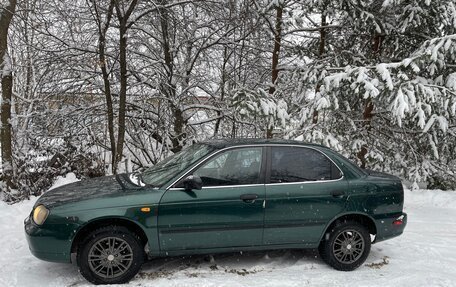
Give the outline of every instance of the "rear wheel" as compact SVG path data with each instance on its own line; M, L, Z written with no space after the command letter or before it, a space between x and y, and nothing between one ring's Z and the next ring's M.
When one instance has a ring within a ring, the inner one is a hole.
M127 228L119 226L109 226L95 230L89 234L79 246L77 258L77 262L81 274L89 281L95 284L115 284L126 283L135 276L140 269L145 257L140 238L135 234L129 231Z
M351 221L341 222L334 225L329 231L329 235L320 245L319 251L321 256L329 265L338 270L345 271L351 271L363 264L369 254L371 245L370 235L366 227L357 222Z

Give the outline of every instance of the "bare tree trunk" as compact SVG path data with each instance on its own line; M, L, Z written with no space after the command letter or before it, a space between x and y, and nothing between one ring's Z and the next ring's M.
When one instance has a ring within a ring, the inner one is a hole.
M132 0L126 11L124 13L121 1L117 0L111 0L107 11L105 23L102 23L102 18L99 12L96 1L92 0L95 11L96 19L98 25L99 35L98 51L104 86L104 92L106 101L108 124L108 130L110 142L112 173L117 174L118 165L122 158L125 136L126 110L127 82L127 61L126 57L127 51L127 40L128 20L136 5L138 0ZM114 11L114 7L116 10L116 14L119 21L119 54L120 76L119 106L118 115L117 139L116 141L114 115L115 115L108 69L106 61L106 37Z
M325 28L321 28L320 31L320 40L319 45L318 56L320 59L323 55L325 50L326 38L326 32ZM326 25L326 7L324 7L321 17L321 27L325 27ZM314 110L312 118L312 124L317 124L318 122L318 118L319 112L316 110ZM320 87L321 85L322 84L318 83L315 90L316 93L320 91Z
M221 87L220 101L222 104L225 98L225 90L227 74L226 67L227 62L228 64L229 57L228 52L228 48L224 46L223 61L222 67L221 84L220 83ZM219 132L220 127L222 120L222 111L218 109L217 114L217 118L214 129L214 136L217 136Z
M276 11L276 19L274 35L274 46L273 50L272 59L271 85L269 89L269 94L272 96L276 90L275 87L279 72L278 67L280 50L281 46L282 30L283 7L279 5L275 7ZM269 127L269 123L268 122L266 137L271 139L273 136L272 132L274 127Z
M233 53L228 51L228 46L224 46L223 55L223 60L221 72L220 95L220 102L223 106L223 102L225 101L226 87L228 73L227 72L227 65L232 54ZM223 114L221 110L217 110L217 117L214 128L214 137L218 136L223 119ZM233 12L236 13L236 5L235 1L231 0L229 2L229 16L228 16L230 20L229 24L226 28L226 30L230 30L231 23L233 23Z
M363 124L365 128L365 129L367 133L371 128L371 122L373 117L373 113L374 106L370 97L366 100L363 115L363 120L364 120ZM357 155L361 162L361 166L362 168L366 168L366 162L367 164L366 156L368 152L368 147L367 145L363 145Z
M183 113L179 106L175 103L176 91L176 87L173 82L174 72L174 62L173 55L171 50L169 32L169 18L167 9L162 7L166 2L165 0L160 3L162 6L159 10L162 38L162 46L166 68L166 84L162 85L164 93L168 99L173 117L173 135L171 135L170 139L172 143L171 151L175 153L182 149L182 140L186 137L183 132L184 120Z
M7 51L8 47L8 32L11 21L14 14L17 2L16 0L10 0L8 5L2 8L0 16L0 58L2 94L1 109L1 145L2 167L4 179L8 190L15 187L12 180L13 172L13 161L12 140L11 113L11 106L13 79L11 61Z
M114 126L114 111L108 70L107 67L105 51L106 47L106 33L110 26L110 22L112 18L114 7L114 0L111 0L106 16L106 20L105 23L102 23L102 18L97 7L97 0L92 0L94 7L98 29L99 36L98 43L98 48L99 62L101 68L104 85L104 93L106 102L108 131L110 141L111 157L112 172L115 174L117 170L116 157L116 144Z
M120 65L120 82L119 103L118 126L118 132L116 153L115 164L116 168L122 158L125 133L125 125L126 103L127 75L126 51L127 47L127 43L125 22L121 20L119 30L119 37Z
M171 140L173 144L171 151L175 153L180 151L181 150L182 150L183 145L182 141L185 137L185 135L183 131L184 124L185 122L182 111L177 107L173 105L172 107L174 119L174 136Z
M128 20L131 14L135 8L138 0L132 0L126 12L122 12L122 8L119 0L115 1L116 12L119 22L119 50L120 78L119 108L118 121L118 131L117 144L114 163L113 170L117 170L118 163L121 161L123 153L123 149L125 137L126 97L127 87L127 61L126 57L127 49L127 30Z
M363 126L366 133L366 138L368 138L368 134L372 127L371 124L373 116L374 105L370 97L365 100L363 116ZM383 36L379 34L375 34L373 41L373 54L374 58L378 53L380 53ZM367 163L366 156L368 152L368 145L364 144L361 148L357 155L361 162L361 167L366 169Z

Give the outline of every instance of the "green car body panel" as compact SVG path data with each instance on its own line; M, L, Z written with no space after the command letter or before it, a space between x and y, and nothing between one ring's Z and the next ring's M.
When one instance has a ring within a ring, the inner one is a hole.
M404 194L402 184L398 178L382 173L363 171L335 152L323 146L283 140L222 140L203 143L214 147L210 153L177 173L160 187L138 186L127 180L128 176L111 176L86 180L59 187L49 191L39 198L35 206L43 205L51 211L42 225L34 224L31 214L25 221L25 231L31 252L40 259L57 262L70 262L79 242L87 230L100 224L120 224L128 226L138 232L147 243L146 250L150 257L233 251L287 248L313 248L317 247L334 220L356 216L368 225L370 233L376 235L376 242L401 235L406 225L406 215L403 211ZM215 187L203 187L199 190L185 190L177 184L210 157L227 150L253 146L262 148L261 182L257 184ZM341 172L340 178L332 180L285 183L268 183L268 171L270 167L270 148L274 146L291 146L316 150L322 153L332 161ZM403 215L403 224L394 226L393 221ZM241 200L241 195L256 195L253 200Z

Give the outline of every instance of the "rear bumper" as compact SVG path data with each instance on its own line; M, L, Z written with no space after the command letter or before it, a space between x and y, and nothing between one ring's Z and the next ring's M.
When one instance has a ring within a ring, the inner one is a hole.
M375 219L375 222L377 230L377 234L375 239L373 243L379 242L398 236L402 234L407 224L407 213L398 213L388 217ZM397 220L401 217L400 224L394 223L395 221L399 221Z
M35 257L45 261L70 263L71 261L70 255L71 249L71 240L59 232L59 228L54 225L47 228L43 228L33 223L29 216L24 222L25 235L31 252Z

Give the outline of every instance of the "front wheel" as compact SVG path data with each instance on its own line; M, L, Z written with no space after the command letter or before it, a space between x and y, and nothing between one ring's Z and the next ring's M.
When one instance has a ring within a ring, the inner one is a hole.
M319 250L320 254L324 261L337 270L346 271L354 270L363 264L369 254L371 245L370 235L366 228L357 222L351 221L344 222L335 224L329 232L329 237L321 243Z
M108 226L92 231L81 244L78 251L77 262L81 274L89 281L95 284L117 284L126 283L136 275L140 269L145 257L141 242L138 236L121 226Z

